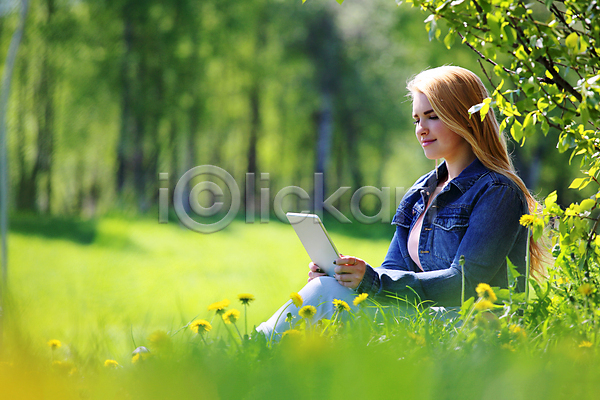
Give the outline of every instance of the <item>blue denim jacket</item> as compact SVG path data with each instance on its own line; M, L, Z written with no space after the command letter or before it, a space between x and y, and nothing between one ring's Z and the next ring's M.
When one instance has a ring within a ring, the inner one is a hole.
M374 269L368 266L364 277L357 289L359 293L365 293L380 299L391 293L400 297L414 299L416 294L420 300L429 300L443 306L460 306L462 283L460 257L464 255L465 299L475 295L475 287L482 282L493 286L508 287L507 256L520 273L525 275L527 230L519 224L520 217L528 212L525 195L511 179L487 169L477 158L445 187L434 200L424 216L419 243L418 253L423 272L410 257L407 248L409 232L423 211L438 182L435 170L423 176L406 192L391 223L397 228L384 261L380 267ZM447 169L444 162L438 169L439 180L447 177Z

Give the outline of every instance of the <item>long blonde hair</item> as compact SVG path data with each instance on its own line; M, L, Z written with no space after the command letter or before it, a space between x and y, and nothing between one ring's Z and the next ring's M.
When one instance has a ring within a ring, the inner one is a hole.
M507 142L504 133L500 132L499 125L491 108L482 122L478 113L471 116L468 111L473 105L479 104L490 95L479 77L472 72L464 68L453 66L443 66L437 68L429 69L417 74L407 85L407 89L412 93L423 93L429 101L435 113L448 128L462 137L469 143L475 155L484 166L513 180L523 192L526 198L530 214L535 214L541 212L538 203L516 172L507 149ZM530 237L530 265L532 276L543 276L543 270L542 262L544 254L542 246Z

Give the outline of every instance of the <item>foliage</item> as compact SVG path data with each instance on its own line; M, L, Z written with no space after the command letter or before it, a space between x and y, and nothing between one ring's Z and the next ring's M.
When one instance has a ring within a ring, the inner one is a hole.
M250 2L218 1L98 1L33 0L17 60L7 118L10 185L9 208L61 215L99 216L114 209L147 211L157 202L157 172L168 172L171 190L184 172L195 165L214 164L225 168L242 187L246 172L269 172L272 197L281 186L299 185L311 193L316 162L318 123L322 110L323 74L332 78L332 136L326 175L330 186L407 186L431 166L419 156L419 148L410 138L409 112L399 112L406 107L403 82L413 73L433 63L444 63L444 49L417 57L412 56L428 41L425 35L415 35L418 10L394 13L395 6L384 0L341 7L322 4L263 0ZM17 8L5 7L0 15L1 64L17 21ZM357 14L363 15L361 24L355 24ZM356 162L356 157L377 162Z

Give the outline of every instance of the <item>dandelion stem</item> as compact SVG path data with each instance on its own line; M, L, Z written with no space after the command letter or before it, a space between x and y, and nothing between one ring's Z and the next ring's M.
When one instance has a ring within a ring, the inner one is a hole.
M465 279L464 270L465 260L464 255L461 255L459 261L461 268L461 278L462 282L461 293L461 307L463 306L465 299Z
M239 336L241 341L243 342L243 338L238 328L236 323L234 321L233 325L234 325L237 332Z
M275 329L280 318L288 307L292 304L294 303L290 300L286 306L278 316L273 327L269 340L269 347L271 347Z
M201 338L205 345L206 346L208 346L206 340L207 339L205 339L203 334L199 334Z
M133 328L131 324L130 329L130 333L132 341L134 348L137 348L137 345L136 345L133 333Z
M239 345L235 339L235 337L232 333L228 326L227 325L223 319L222 321L224 326L232 340L236 345L239 349ZM237 327L236 328L237 330Z
M244 304L245 323L245 334L246 338L248 336L247 321L247 304Z
M526 305L528 303L529 295L529 287L530 265L530 245L531 227L529 227L528 230L527 240L526 247L526 268L525 297L525 301Z

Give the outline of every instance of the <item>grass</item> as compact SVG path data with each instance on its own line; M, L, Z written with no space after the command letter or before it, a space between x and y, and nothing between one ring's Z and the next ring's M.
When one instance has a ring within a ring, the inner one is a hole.
M132 351L135 341L138 345L155 329L171 331L184 325L197 315L202 318L208 318L207 305L227 297L240 311L243 306L235 301L238 293L250 292L257 298L249 308L249 327L257 325L268 317L285 301L306 282L309 259L291 227L278 222L246 224L238 220L222 231L207 235L191 232L175 223L159 224L153 219L104 218L93 223L57 219L36 221L32 217L18 216L12 222L13 229L9 238L9 286L13 310L30 341L45 346L46 341L55 338L71 343L85 357L117 358ZM384 257L390 240L383 238L363 240L341 234L339 229L334 227L332 237L340 251L355 254L378 265ZM37 329L28 329L34 323Z
M498 301L493 311L475 307L473 298L466 302L461 320L445 320L422 308L407 314L387 312L374 323L361 313L343 323L332 323L325 338L303 331L299 337L286 336L277 345L269 346L259 334L244 342L229 336L223 323L206 309L209 304L227 297L243 313L236 294L250 292L257 298L249 307L249 325L259 324L306 281L308 258L291 228L280 223L246 225L240 221L213 235L200 235L173 224L159 225L153 220L138 220L115 217L89 222L56 219L35 224L28 216L17 216L10 237L10 293L4 313L4 343L0 349L0 396L10 399L164 399L193 397L207 399L417 398L426 399L556 399L588 397L600 391L595 316L597 312L589 294L579 294L587 308L538 296L527 304L520 301ZM373 226L367 239L357 236L357 225L329 229L341 252L357 255L378 266L390 241ZM160 344L148 338L157 330L174 332L197 316L211 321L214 329L203 339L186 328ZM131 351L140 344L151 348L150 357L132 362ZM61 340L62 346L53 350L46 344L51 339ZM118 362L118 368L103 367L105 359Z

